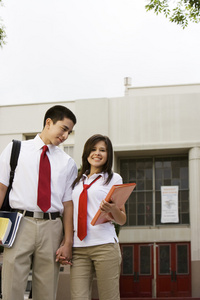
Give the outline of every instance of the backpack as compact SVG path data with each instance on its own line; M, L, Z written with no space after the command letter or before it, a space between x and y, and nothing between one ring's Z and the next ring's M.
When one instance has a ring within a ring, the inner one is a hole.
M21 146L21 141L16 140L12 140L13 144L12 146L12 150L10 160L10 168L11 166L10 175L9 186L8 186L6 194L2 205L0 210L3 211L10 211L11 209L10 205L9 204L9 194L12 187L12 185L14 177L15 171L17 164L20 150Z

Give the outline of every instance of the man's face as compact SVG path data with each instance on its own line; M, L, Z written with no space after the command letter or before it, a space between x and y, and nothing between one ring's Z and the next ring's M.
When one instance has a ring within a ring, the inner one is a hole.
M54 125L53 122L50 118L46 120L47 131L45 144L52 144L56 146L57 146L66 140L71 132L74 126L74 125L73 121L67 118L62 119L64 120L57 121Z

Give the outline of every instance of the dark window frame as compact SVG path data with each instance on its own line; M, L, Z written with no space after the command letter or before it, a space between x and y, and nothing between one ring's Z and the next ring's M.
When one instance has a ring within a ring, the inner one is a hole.
M190 215L189 206L189 168L188 155L166 155L164 156L141 157L133 158L132 157L126 158L120 158L119 162L120 168L120 173L123 179L124 183L132 182L136 182L137 186L129 198L125 205L127 214L127 221L124 226L140 227L141 226L152 227L170 225L190 225L189 213ZM169 223L161 224L161 192L160 187L163 185L177 185L179 182L179 192L178 196L179 206L179 223ZM152 181L152 188L150 188L149 181ZM155 182L159 179L159 185ZM160 164L160 170L158 169Z

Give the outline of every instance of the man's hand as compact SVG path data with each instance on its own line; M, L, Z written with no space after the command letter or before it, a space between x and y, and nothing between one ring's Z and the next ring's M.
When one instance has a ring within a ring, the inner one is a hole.
M60 264L67 265L67 264L72 265L72 253L71 246L63 245L62 244L58 250L57 249L56 256L56 262L59 262Z

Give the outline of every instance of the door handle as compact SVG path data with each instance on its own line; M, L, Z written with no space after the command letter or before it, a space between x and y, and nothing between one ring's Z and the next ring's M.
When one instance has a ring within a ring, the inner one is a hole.
M139 282L139 272L134 272L134 282Z
M171 272L171 279L172 283L174 280L176 283L177 277L176 274L177 276L176 271L173 272L172 270Z
M174 273L174 279L175 283L177 280L177 276L175 275L177 275L175 270Z
M174 281L173 276L173 271L171 271L171 281L173 282Z
M137 272L134 272L134 282L137 282Z

